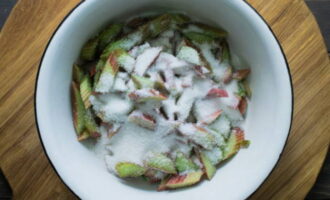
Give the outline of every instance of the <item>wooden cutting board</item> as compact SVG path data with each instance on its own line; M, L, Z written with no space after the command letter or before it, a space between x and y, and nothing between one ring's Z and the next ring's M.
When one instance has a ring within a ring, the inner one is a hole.
M78 0L20 0L11 14L0 35L0 165L13 190L15 199L72 199L76 198L60 180L51 166L44 153L37 133L34 117L34 104L33 99L36 75L41 57L48 41L61 20L81 1ZM330 138L330 65L323 39L313 16L302 0L248 0L268 22L278 38L283 48L289 63L294 85L294 117L292 129L286 146L278 165L265 182L250 199L303 199L314 183L327 151Z

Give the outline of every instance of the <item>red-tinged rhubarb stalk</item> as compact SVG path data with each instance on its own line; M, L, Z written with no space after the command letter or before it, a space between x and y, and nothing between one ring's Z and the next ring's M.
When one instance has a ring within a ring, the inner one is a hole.
M207 93L207 97L212 98L224 97L228 97L228 94L226 90L217 88L213 88Z
M199 182L200 181L203 174L203 172L199 170L200 171L192 172L188 173L184 175L177 175L173 176L166 180L162 181L158 188L159 191L169 189L173 189L185 187L193 185Z
M96 85L95 91L98 92L104 93L109 92L113 85L115 80L115 77L118 71L119 67L117 60L116 54L114 53L112 53L106 62L99 79Z
M238 106L238 108L241 114L244 115L246 113L247 107L247 103L248 105L246 98L243 97L243 99L242 97Z
M113 54L116 56L119 67L120 67L126 71L126 72L131 73L133 70L135 63L135 59L130 55L129 55L127 51L123 49L117 49L113 51Z

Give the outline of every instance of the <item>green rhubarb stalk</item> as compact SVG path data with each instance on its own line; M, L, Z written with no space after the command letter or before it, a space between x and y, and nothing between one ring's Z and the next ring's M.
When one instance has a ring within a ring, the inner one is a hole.
M119 177L123 178L134 177L142 176L146 171L147 170L143 167L137 164L128 162L119 162L121 163L117 163L115 167L117 173Z
M199 32L189 31L191 32L186 32L185 31L184 36L187 38L191 41L199 44L207 43L211 43L215 39L205 34Z
M120 33L122 29L123 25L124 24L112 24L100 33L99 38L99 46L98 48L100 52L102 52L106 46L116 38Z
M176 171L174 162L164 154L162 153L154 153L153 155L149 156L145 162L145 165L149 168L159 170L166 173L171 174L176 174Z
M198 168L198 166L190 159L181 152L177 152L175 162L176 169L177 169L179 173L193 170L197 170Z
M83 46L83 47L80 54L80 58L83 60L87 61L91 61L95 59L96 57L98 44L99 40L98 37L96 37L91 39Z
M223 40L220 45L222 48L221 59L219 59L223 62L225 62L229 63L231 58L229 46L226 40Z
M80 85L80 93L86 109L88 109L91 105L90 100L89 102L89 98L92 93L92 89L90 77L87 75L85 75L82 79Z
M96 123L93 115L92 114L91 110L89 109L87 110L86 110L84 118L85 124L85 126L90 136L95 138L100 136L100 135L97 124Z
M203 33L211 37L216 38L222 38L227 36L229 34L224 30L220 28L216 27L215 27L208 25L200 23L194 23L194 25L195 25L203 30Z
M76 64L74 64L73 67L73 73L72 71L73 75L73 79L76 84L80 84L80 83L84 76L82 69Z
M207 156L202 152L201 151L200 156L201 160L203 164L206 175L209 180L211 180L213 177L216 171L216 167L215 167Z
M75 130L78 137L84 132L85 128L85 122L84 117L86 113L85 107L79 91L77 84L74 82L72 82L71 86L72 88L72 92L71 90L72 96L72 103L73 119Z

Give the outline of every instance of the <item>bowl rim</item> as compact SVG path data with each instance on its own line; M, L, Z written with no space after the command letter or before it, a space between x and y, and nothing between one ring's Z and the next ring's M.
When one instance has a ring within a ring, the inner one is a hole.
M57 169L56 169L47 152L41 136L41 132L39 127L37 109L37 91L39 80L40 71L45 55L48 50L50 44L60 28L67 19L77 8L83 4L87 0L81 0L78 4L73 7L64 17L53 32L47 43L46 47L45 47L39 63L35 81L34 94L34 115L36 127L39 139L43 150L49 163L53 169L56 174L64 185L68 188L71 193L78 198L80 198L78 194L74 192L60 175ZM270 176L278 165L281 158L283 154L283 151L287 145L288 139L291 132L293 120L294 108L294 90L291 71L290 69L288 60L284 52L284 50L280 42L275 33L271 27L265 19L250 3L245 0L241 1L244 3L254 11L268 28L270 32L274 38L280 49L280 51L283 57L289 78L291 93L291 112L288 132L283 146L280 154L276 161L276 162L260 185L247 197L247 199L254 195L262 186Z

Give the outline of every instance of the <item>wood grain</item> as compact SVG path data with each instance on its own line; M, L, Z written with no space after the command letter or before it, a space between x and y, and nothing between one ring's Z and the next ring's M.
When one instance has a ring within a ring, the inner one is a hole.
M52 34L65 15L77 4L80 0L60 0L56 1L46 0L19 0L3 29L0 36L0 71L0 165L9 181L13 191L15 199L74 199L75 197L64 185L57 176L46 158L41 146L35 127L33 103L34 85L39 62L46 45ZM248 0L269 23L281 43L289 63L293 79L295 100L294 107L294 119L291 133L285 149L278 165L258 191L250 199L303 199L314 183L325 156L330 138L330 91L328 87L330 83L330 65L325 46L318 27L313 16L302 0Z

